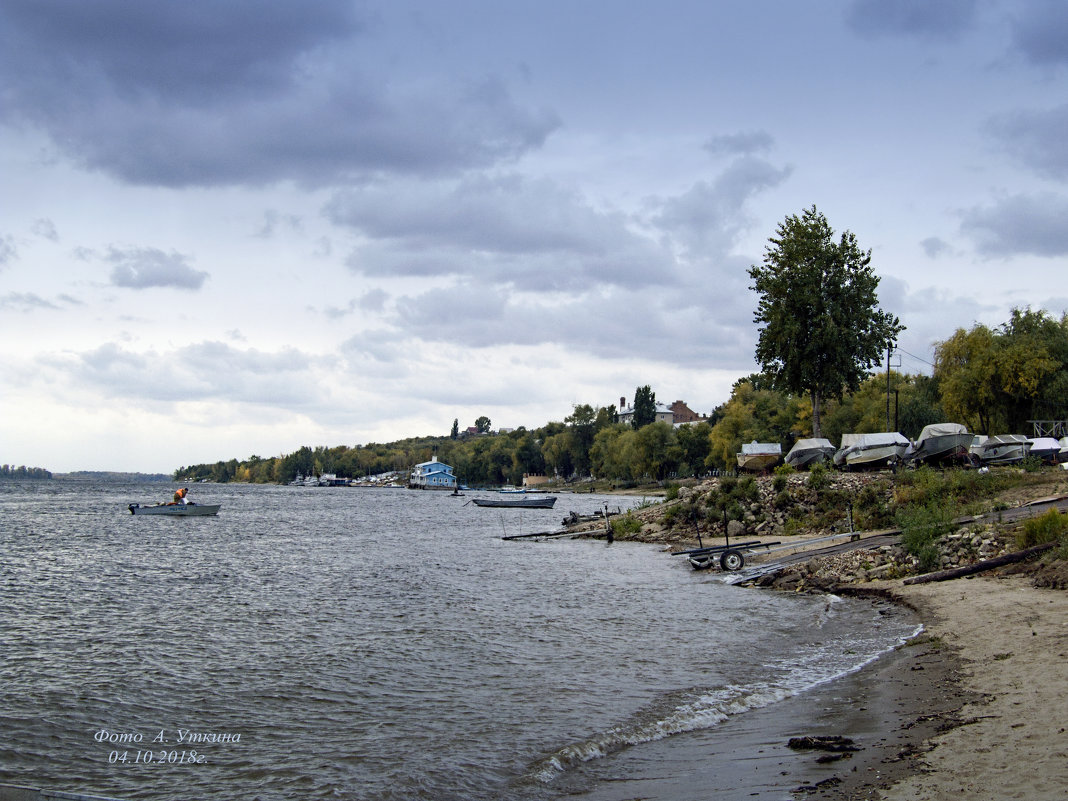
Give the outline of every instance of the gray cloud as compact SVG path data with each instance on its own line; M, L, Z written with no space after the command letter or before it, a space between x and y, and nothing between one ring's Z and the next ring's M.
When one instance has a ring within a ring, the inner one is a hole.
M1068 64L1068 17L1062 0L1031 0L1014 7L1015 14L1012 24L1013 45L1031 63L1040 66L1056 66Z
M1048 192L1029 195L1019 194L1002 198L988 206L969 209L963 213L961 229L975 239L977 251L990 257L1009 257L1021 254L1029 254L1046 257L1062 256L1068 253L1068 227L1063 223L1068 217L1068 197Z
M1022 111L1000 115L988 121L987 130L1000 144L1003 149L1019 162L1043 177L1068 181L1068 138L1064 135L1068 127L1068 104L1043 111Z
M846 12L846 22L849 27L861 35L872 38L884 36L911 36L928 39L954 39L973 24L978 6L977 0L898 0L854 0Z
M363 27L348 0L322 0L306 5L239 0L214 3L129 3L122 0L94 0L93 4L72 0L5 0L0 6L5 46L26 65L11 85L17 89L39 88L44 81L75 80L77 90L89 89L98 95L105 86L119 96L196 106L223 103L251 92L265 96L293 84L294 69L316 46L353 35ZM34 102L17 92L15 102ZM81 102L88 106L93 97L82 97ZM33 74L45 80L30 80ZM41 100L57 100L50 95Z
M175 252L167 253L155 248L120 249L112 247L104 259L113 264L110 277L113 286L136 289L163 287L170 287L187 290L199 290L208 276L207 272L195 270L188 265L186 256Z
M52 220L45 218L40 218L34 221L31 229L34 234L49 241L55 242L59 242L59 236L55 225Z
M269 209L264 212L262 223L254 234L259 238L269 239L274 237L279 228L291 231L300 231L303 223L299 215L281 213L274 209Z
M83 382L102 390L110 396L173 402L220 398L228 400L266 405L281 404L300 406L312 403L310 374L316 364L314 359L291 348L270 354L254 349L240 350L220 342L202 342L164 353L154 351L136 352L111 343L66 357L52 357L46 360L46 365L77 376Z
M930 237L921 241L920 244L927 256L931 258L937 258L952 252L951 246L945 241L938 237Z
M11 236L4 235L0 237L0 267L1 267L13 261L17 258L17 251L14 240Z
M749 131L715 136L711 137L704 145L704 149L713 154L744 155L750 155L769 152L774 145L774 139L767 131Z
M653 215L653 222L661 229L671 234L692 254L713 258L728 253L739 235L752 224L752 219L744 212L746 202L761 191L778 186L790 176L791 168L777 168L765 161L753 158L743 158L735 161L713 181L700 181L684 194L661 201L659 210Z
M560 123L552 112L521 108L502 81L493 77L467 81L442 77L415 85L377 74L382 65L360 66L359 37L365 29L346 0L330 0L308 4L237 2L128 5L118 0L84 3L75 0L7 1L0 5L0 88L6 97L2 117L10 124L28 123L47 132L57 147L83 166L104 171L129 183L172 186L255 185L283 180L330 185L390 172L420 174L478 167L513 158L541 144Z
M56 304L41 297L34 293L22 293L12 292L0 297L0 309L27 312L42 309L54 310L60 308Z
M639 285L673 281L674 262L666 249L631 229L631 220L619 212L598 210L576 193L548 180L530 180L517 175L471 177L455 182L405 182L338 192L325 211L333 223L354 229L370 241L347 259L352 270L369 275L474 277L497 284L507 283L526 288L560 289L585 287L591 283Z

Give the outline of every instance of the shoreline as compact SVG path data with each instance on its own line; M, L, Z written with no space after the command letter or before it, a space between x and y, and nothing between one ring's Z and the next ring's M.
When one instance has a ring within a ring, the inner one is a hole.
M822 801L943 801L953 799L1052 801L1063 798L1068 786L1068 592L1035 588L1025 574L965 578L923 585L903 585L900 579L842 588L842 594L881 596L914 610L925 631L859 671L766 708L733 718L718 726L648 744L596 768L596 788L564 796L585 801L693 801L818 799ZM840 758L823 751L794 751L787 746L791 737L849 737L859 750Z
M1068 784L1068 592L1035 588L1026 574L964 578L938 583L903 586L900 581L887 583L891 592L919 610L929 634L942 642L959 660L960 668L955 684L966 701L959 713L962 724L930 738L920 762L921 772L902 777L886 787L882 797L888 801L929 801L960 796L971 799L1061 799Z

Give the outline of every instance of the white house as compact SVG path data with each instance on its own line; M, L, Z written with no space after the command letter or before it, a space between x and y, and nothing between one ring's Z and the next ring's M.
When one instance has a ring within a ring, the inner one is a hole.
M408 487L415 489L438 489L455 490L458 486L452 467L437 460L436 455L430 461L418 464L412 469Z
M661 403L655 403L655 416L654 421L661 421L673 424L675 415L673 409ZM628 406L624 409L625 398L621 397L618 415L619 422L630 424L634 416L634 410L633 406Z

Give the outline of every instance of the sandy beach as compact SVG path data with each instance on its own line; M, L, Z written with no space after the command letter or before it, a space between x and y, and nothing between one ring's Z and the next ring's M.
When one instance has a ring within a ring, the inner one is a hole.
M936 801L949 798L1054 800L1068 796L1068 592L1033 588L1028 577L1018 575L1001 578L984 577L908 586L889 581L892 591L920 610L929 634L959 659L959 688L972 697L958 712L963 724L930 739L919 765L921 771L891 784L880 796L891 801Z

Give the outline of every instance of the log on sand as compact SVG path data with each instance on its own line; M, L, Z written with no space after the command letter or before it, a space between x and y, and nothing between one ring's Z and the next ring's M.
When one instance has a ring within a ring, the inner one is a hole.
M1054 547L1055 541L1028 548L1024 550L1010 553L962 567L921 575L904 580L903 584L910 585L949 580L974 574L1009 564L1024 561Z

